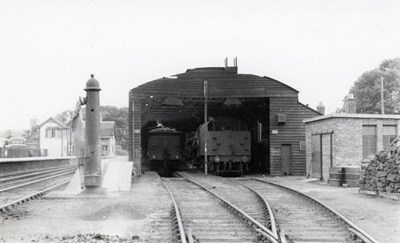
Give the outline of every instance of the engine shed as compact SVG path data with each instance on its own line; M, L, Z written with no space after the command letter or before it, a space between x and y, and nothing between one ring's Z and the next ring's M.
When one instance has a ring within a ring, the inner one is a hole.
M305 175L306 171L305 125L302 120L321 115L321 114L298 101L298 91L279 81L265 76L263 77L250 74L238 74L238 67L233 67L212 67L189 69L183 73L154 80L146 83L130 90L129 95L129 160L133 161L138 173L147 167L146 153L148 132L151 127L155 127L159 123L185 133L196 130L204 121L205 95L205 88L204 81L207 81L207 109L208 117L226 116L238 118L246 123L251 133L251 160L249 164L250 171L267 173L274 176L281 175Z

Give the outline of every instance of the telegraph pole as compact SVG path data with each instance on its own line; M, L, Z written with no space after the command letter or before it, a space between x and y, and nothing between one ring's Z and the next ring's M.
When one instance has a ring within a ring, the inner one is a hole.
M381 114L385 114L384 109L384 90L383 81L383 77L381 77Z
M208 143L208 126L207 122L208 118L207 101L208 103L208 82L206 81L204 81L204 117L205 135L204 152L205 170L205 174L207 177L208 171L208 147L207 149Z

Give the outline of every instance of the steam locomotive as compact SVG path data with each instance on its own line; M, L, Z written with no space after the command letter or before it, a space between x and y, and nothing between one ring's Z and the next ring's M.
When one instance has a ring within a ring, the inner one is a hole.
M183 149L183 134L175 129L159 126L149 131L148 136L148 144L147 155L150 163L151 169L156 171L169 173L168 172L176 169L182 161Z
M211 120L206 124L202 124L197 131L187 136L186 145L188 158L195 161L200 165L204 165L207 148L208 170L215 175L233 175L231 174L242 175L248 168L248 164L251 159L251 139L250 132L246 124L240 120L232 117L218 117Z
M248 164L251 159L251 137L250 132L246 124L237 118L229 117L218 117L211 120L206 124L202 124L196 131L185 134L174 129L161 126L151 129L148 133L148 140L147 155L152 169L161 172L167 172L175 170L185 161L192 162L197 168L204 168L205 162L206 150L207 148L207 158L208 162L207 166L210 173L217 175L241 175L248 170Z

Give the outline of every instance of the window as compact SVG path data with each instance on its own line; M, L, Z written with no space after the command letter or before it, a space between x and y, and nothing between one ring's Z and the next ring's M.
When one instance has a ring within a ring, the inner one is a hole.
M46 138L50 138L51 136L51 129L46 129Z
M376 125L363 125L362 129L363 139L362 144L363 142L363 158L367 158L371 155L372 155L376 154L377 150L377 142L376 129Z
M54 127L50 127L46 129L46 138L61 138L62 134L62 130L60 128Z
M383 128L383 147L385 148L390 145L390 144L397 136L397 126L395 125L384 125Z

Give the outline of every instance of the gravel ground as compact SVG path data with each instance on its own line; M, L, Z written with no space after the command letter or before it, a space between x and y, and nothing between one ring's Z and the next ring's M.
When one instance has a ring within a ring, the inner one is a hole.
M336 187L320 182L311 182L303 177L289 176L291 177L268 177L267 179L273 182L298 190L323 202L350 220L363 230L381 243L400 243L400 201L396 201L384 198L365 195L358 193L358 188L350 188Z
M0 242L145 242L149 235L154 232L152 220L154 220L154 215L162 211L170 209L170 205L169 196L162 185L157 181L155 175L151 173L147 173L142 176L139 183L132 184L132 189L130 193L121 193L118 197L113 196L108 198L41 199L28 202L17 207L12 211L5 214L0 214Z
M156 179L154 173L144 173L138 183L134 183L130 193L123 193L116 197L91 199L87 198L77 199L41 199L28 202L17 207L12 211L5 214L0 214L0 242L151 242L147 239L155 232L154 223L160 213L170 209L169 196L162 185ZM275 177L267 179L299 190L319 199L344 215L382 243L393 243L400 242L400 201L395 201L358 194L357 189L333 187L319 182L310 183L302 177Z

